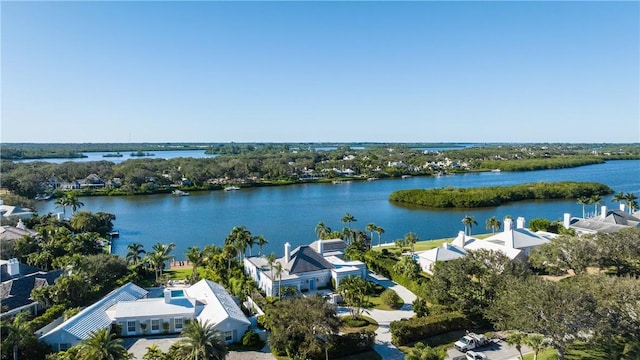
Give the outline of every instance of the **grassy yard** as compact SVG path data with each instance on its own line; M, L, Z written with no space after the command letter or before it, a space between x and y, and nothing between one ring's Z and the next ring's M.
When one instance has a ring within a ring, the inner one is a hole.
M603 351L588 344L577 343L570 347L565 354L565 360L606 360L610 359ZM555 349L548 348L541 351L538 355L538 360L557 360L557 353ZM524 360L533 360L534 356L532 353L524 355Z
M450 242L456 238L445 238L443 239L429 240L417 242L414 246L414 252L424 251L439 247L445 242ZM391 243L387 246L375 247L371 248L375 251L382 251L382 249L386 249L392 252L400 249ZM489 233L484 234L480 234L472 235L473 238L483 239L493 235L493 234Z

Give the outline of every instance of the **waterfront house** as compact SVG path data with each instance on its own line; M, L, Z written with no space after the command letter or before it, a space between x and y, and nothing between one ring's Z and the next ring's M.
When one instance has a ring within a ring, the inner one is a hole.
M288 287L294 287L300 292L312 291L332 286L337 287L342 279L348 276L355 276L366 279L367 269L365 264L359 261L345 261L342 257L346 244L340 239L324 240L320 239L309 245L300 246L291 251L290 243L285 243L283 257L277 259L271 266L264 257L247 257L244 261L245 272L249 275L258 283L258 287L264 291L267 296L277 296L279 288ZM278 263L282 270L279 275L275 269Z
M432 272L434 264L438 261L448 261L463 257L467 254L464 248L450 243L445 242L442 246L426 251L418 253L418 262L422 270L423 271L429 274L433 274ZM460 231L463 238L465 236L463 231Z
M20 263L18 259L13 258L8 260L0 260L0 277L1 281L0 290L0 300L1 304L0 317L3 318L15 315L21 312L30 312L37 315L43 306L31 298L31 293L33 289L51 285L62 274L62 270L47 271L25 264Z
M517 259L522 261L526 261L532 249L538 246L550 242L550 237L536 233L525 227L525 221L524 217L517 217L516 228L513 228L513 222L511 218L504 219L504 230L489 237L483 240L476 240L467 242L464 246L465 250L473 250L484 249L497 251L501 251L511 259Z
M176 334L182 331L187 321L208 321L213 324L213 329L219 331L225 343L239 342L251 324L234 300L221 285L204 279L186 288L166 288L156 291L158 296L132 283L125 284L68 320L52 328L41 332L40 339L58 350L64 350L77 344L88 337L91 331L114 327L123 336L135 336L161 334Z
M9 241L14 241L21 238L25 236L32 237L38 233L35 231L27 228L22 221L23 220L19 218L18 223L15 227L13 226L0 226L0 246L5 246L4 242Z
M637 212L633 214L628 214L625 210L625 204L621 204L619 210L607 210L607 206L602 206L600 214L590 218L579 218L573 217L568 213L564 213L563 227L575 230L579 235L584 234L593 234L598 232L609 233L616 232L626 228L640 228L640 214Z

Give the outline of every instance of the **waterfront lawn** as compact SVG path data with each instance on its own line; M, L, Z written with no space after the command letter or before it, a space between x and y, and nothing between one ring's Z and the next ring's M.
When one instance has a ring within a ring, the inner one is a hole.
M450 242L456 238L443 238L445 239L440 239L420 241L414 244L414 252L419 252L433 249L443 245L442 244L446 242ZM388 251L393 252L400 250L398 247L392 244L388 244L387 246L383 245L379 247L376 247L371 248L375 251L381 251L386 248ZM491 233L487 233L483 234L479 234L471 235L471 237L479 239L484 239L493 235L495 235ZM407 249L405 246L405 252Z
M185 268L181 269L165 270L163 272L163 276L165 275L169 276L169 279L174 280L179 280L188 279L190 278L192 273L192 269L190 268Z

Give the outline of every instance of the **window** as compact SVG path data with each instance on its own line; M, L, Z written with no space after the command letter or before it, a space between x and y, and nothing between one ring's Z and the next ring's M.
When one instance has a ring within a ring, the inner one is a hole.
M154 319L152 320L151 321L151 331L159 331L160 329L160 320L158 319Z
M128 333L134 333L136 330L136 322L134 321L128 321L127 324L127 329Z
M60 351L64 351L68 350L71 346L71 344L69 343L60 343L59 345L59 349Z
M183 318L175 318L174 320L174 324L175 330L181 330L183 326Z
M231 331L228 331L224 332L224 340L227 341L232 341L233 339L233 335Z

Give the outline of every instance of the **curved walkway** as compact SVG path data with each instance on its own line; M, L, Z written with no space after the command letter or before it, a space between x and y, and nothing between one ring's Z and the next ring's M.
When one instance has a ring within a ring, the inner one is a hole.
M405 303L401 309L389 311L374 309L370 310L369 316L376 320L379 326L376 332L376 338L374 350L380 354L383 359L401 360L405 358L405 354L391 343L391 335L389 326L392 321L399 320L403 318L409 318L413 316L412 304L416 297L413 293L406 288L392 281L387 278L374 273L369 273L368 279L387 288L394 290L402 299Z

